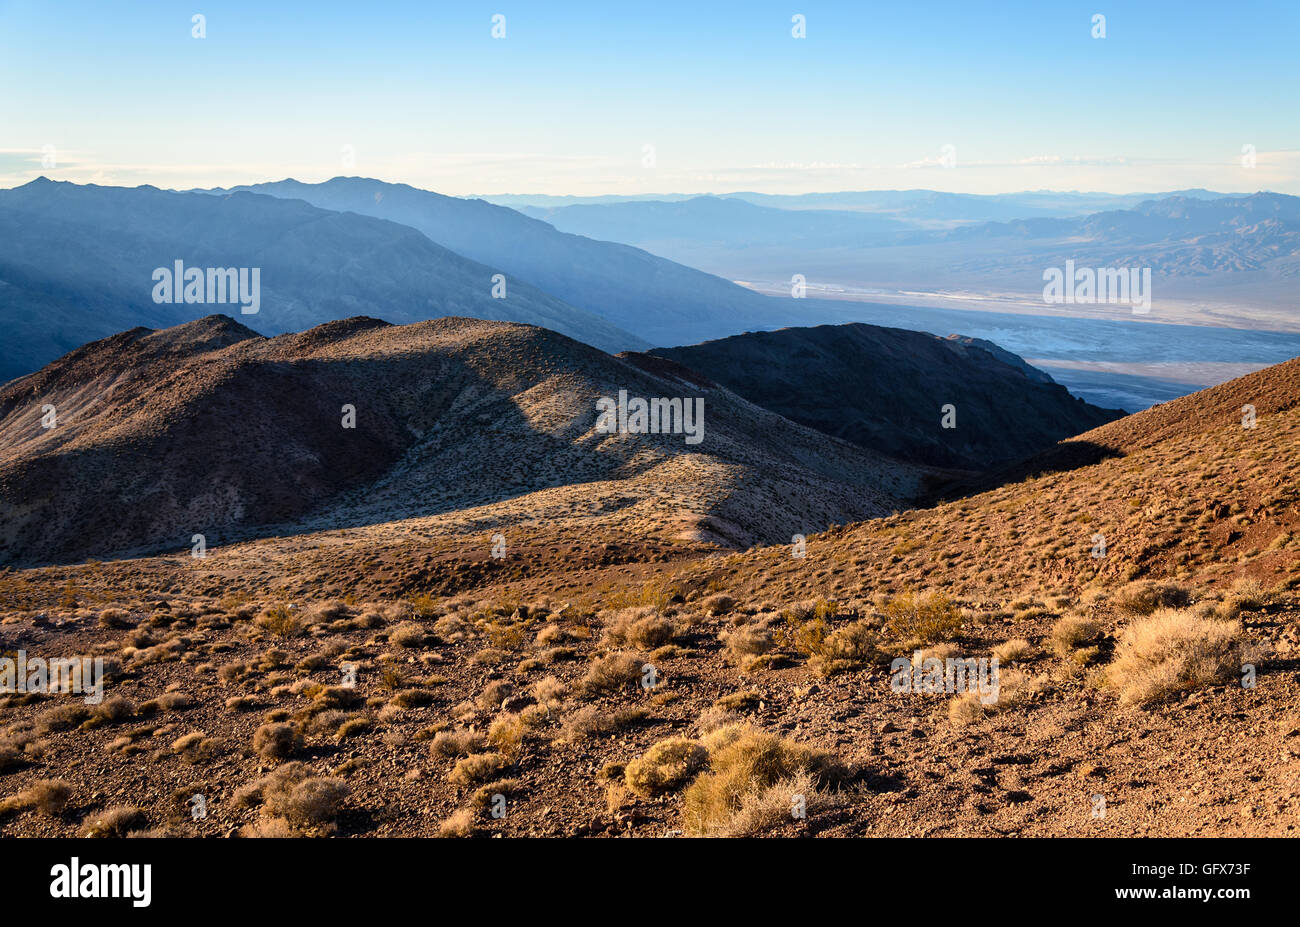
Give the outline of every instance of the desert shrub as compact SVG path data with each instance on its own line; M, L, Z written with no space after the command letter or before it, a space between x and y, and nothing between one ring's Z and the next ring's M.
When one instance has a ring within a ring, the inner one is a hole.
M441 640L453 642L461 642L469 637L470 625L461 616L454 614L448 614L438 619L434 624L434 631Z
M113 838L127 836L131 831L144 829L148 823L142 811L138 808L127 806L115 806L87 817L82 823L81 836L91 838Z
M1029 641L1022 638L1015 638L1007 641L994 648L992 654L1002 663L1023 661L1029 658L1034 650L1033 646Z
M138 708L133 701L122 696L114 696L91 708L90 717L85 724L94 727L122 723L135 717Z
M407 688L396 692L388 703L398 708L412 708L430 705L434 700L434 694L425 689L413 688Z
M706 615L713 616L723 615L731 611L735 606L735 600L730 595L719 593L707 597L699 603L699 607Z
M741 797L740 805L728 821L715 826L710 835L721 837L748 837L759 836L795 819L794 810L797 806L805 817L834 807L839 803L834 795L817 787L817 783L807 771L801 770L791 777L781 779L767 789L747 792Z
M123 629L132 627L133 623L129 614L126 610L119 608L107 608L100 612L98 622L101 627L112 629Z
M461 838L470 836L473 832L475 820L473 811L469 808L461 808L440 823L438 832L440 837L449 838Z
M505 757L498 753L487 752L469 755L458 761L449 775L450 781L454 784L467 787L480 784L496 777L507 765Z
M861 668L876 658L878 654L876 631L868 620L863 619L838 628L827 636L819 649L808 662L809 668L822 677L829 677L839 673Z
M192 763L208 759L218 752L220 744L218 740L207 737L202 731L196 731L182 736L174 741L171 746L173 753Z
M296 836L295 832L287 820L277 817L264 817L243 827L238 832L238 836L242 838L284 839Z
M1170 582L1160 584L1149 581L1135 581L1127 584L1116 593L1112 601L1115 608L1121 612L1130 615L1149 615L1159 608L1185 608L1191 604L1192 597L1190 589Z
M464 757L483 750L486 745L486 740L482 734L474 731L461 730L457 731L441 731L434 735L429 748L430 756L436 758Z
M561 739L571 743L585 738L613 732L618 728L613 715L594 706L584 706L566 717L561 726Z
M64 780L44 779L33 782L28 788L13 796L0 800L0 816L18 813L34 809L48 816L56 816L62 813L71 795L72 787Z
M729 658L734 662L742 664L749 658L756 657L769 652L777 645L773 631L762 624L751 624L735 628L720 635L727 648Z
M488 742L507 758L514 758L529 733L545 716L533 711L526 711L516 714L512 713L504 714L493 721L488 730Z
M1240 670L1242 628L1238 621L1199 618L1185 610L1161 609L1147 618L1136 621L1120 634L1114 662L1109 668L1108 679L1119 690L1122 703L1143 705L1158 702L1178 693L1199 687L1231 681Z
M774 629L774 640L778 646L792 650L809 657L821 651L826 638L830 632L830 626L825 616L817 614L801 617L799 613L792 609L788 609L782 613L783 623Z
M1237 618L1244 611L1253 611L1263 607L1269 602L1269 597L1259 582L1252 579L1239 579L1234 583L1230 592L1225 598L1218 611L1221 617L1229 619Z
M277 761L287 758L302 747L302 736L293 726L283 723L267 723L256 729L253 739L253 749L263 759Z
M829 754L744 724L717 729L701 741L707 752L707 771L697 777L684 793L686 831L697 836L725 833L747 802L752 805L779 783L795 780L802 772L813 786L820 788L844 775L844 769Z
M41 735L68 730L78 726L90 717L90 710L82 703L67 703L47 709L35 718L35 731Z
M567 686L555 676L546 676L534 683L531 691L537 702L544 705L559 702L567 693Z
M493 711L500 708L502 704L514 691L513 684L505 680L497 680L488 684L476 700L478 707L485 711Z
M729 711L738 711L745 710L755 707L761 700L760 693L752 691L738 691L719 698L714 702L714 706Z
M495 649L508 652L515 652L523 650L528 644L528 631L527 622L523 621L514 622L500 621L492 621L485 626L489 642Z
M298 636L304 631L304 622L293 610L281 605L276 605L265 610L253 621L256 626L270 633L282 638L289 638Z
M643 797L650 798L682 788L703 766L707 757L706 751L697 741L678 737L661 741L655 744L641 757L627 764L624 778L629 789Z
M606 640L611 644L617 646L632 646L645 649L651 649L668 643L675 636L675 623L660 615L653 607L644 606L623 609L615 613L606 623L605 632Z
M340 740L351 737L358 736L371 730L374 725L372 720L365 716L355 716L342 721L334 735Z
M418 648L425 643L427 636L425 629L422 625L414 622L403 622L393 627L388 636L389 642L396 646L406 648Z
M641 677L643 661L638 655L628 652L614 652L597 658L592 661L582 681L583 689L589 692L615 692L636 685Z
M331 777L310 777L295 783L287 788L277 789L264 794L264 809L269 816L283 818L296 827L317 827L333 822L350 790L343 780Z
M1082 616L1066 616L1057 621L1052 628L1049 638L1053 651L1061 657L1083 665L1095 662L1100 658L1099 643L1103 635L1103 628L1099 622Z
M960 631L962 623L960 611L952 601L942 594L932 593L921 595L905 593L889 600L882 609L888 620L890 631L901 637L931 643L949 639Z

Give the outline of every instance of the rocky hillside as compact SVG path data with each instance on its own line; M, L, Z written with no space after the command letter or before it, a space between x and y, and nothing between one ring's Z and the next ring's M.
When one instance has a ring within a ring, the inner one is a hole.
M651 353L686 365L752 401L790 419L869 449L907 461L968 470L984 470L1039 452L1061 440L1119 417L1122 413L1095 407L1077 398L1014 355L974 339L940 338L922 333L855 323L744 334L691 346L656 349ZM944 405L955 408L955 428L943 427Z
M87 346L0 390L0 562L82 558L135 549L188 548L192 534L204 534L212 545L250 533L378 524L420 517L458 518L464 526L542 517L578 525L594 518L624 522L634 532L739 545L777 541L887 511L918 494L923 473L793 423L669 365L654 374L558 334L529 326L452 318L399 327L364 317L332 323L267 340L225 317L216 316L163 331L136 329ZM682 434L597 434L597 399L628 397L704 399L704 429L697 444ZM345 427L346 408L355 409L355 427ZM42 427L52 406L55 427Z

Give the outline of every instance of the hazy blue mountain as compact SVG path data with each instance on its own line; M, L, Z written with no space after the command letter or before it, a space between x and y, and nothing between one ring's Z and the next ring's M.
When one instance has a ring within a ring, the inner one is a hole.
M389 221L325 210L301 202L243 192L221 196L163 191L153 187L123 188L53 182L42 178L18 188L0 191L0 323L6 336L0 344L0 382L25 374L87 342L136 326L164 327L225 311L267 335L300 330L328 321L366 314L400 324L451 315L524 322L553 329L611 352L641 346L645 343L596 315L567 304L521 280L507 279L506 299L492 298L492 275L499 271L458 255L409 228ZM178 259L187 267L260 268L260 307L256 314L241 314L239 304L154 303L154 269L171 268Z
M889 241L911 227L888 217L859 212L811 209L795 210L768 208L738 198L698 197L670 202L653 201L600 205L574 205L557 208L522 207L521 211L565 231L590 237L631 243L652 251L671 243L691 241L735 248L780 245L796 248L841 247L868 247Z
M1131 209L1113 210L1072 219L1027 219L957 229L944 235L944 241L960 247L973 243L1000 242L1008 254L1050 253L1107 266L1144 266L1169 276L1194 276L1241 271L1271 270L1284 277L1300 273L1300 197L1263 192L1247 196L1207 199L1179 196L1144 202Z
M420 231L440 245L501 272L524 279L571 304L601 316L614 325L654 343L679 343L790 323L789 309L721 278L664 259L634 247L567 234L546 223L493 203L445 196L405 185L360 178L336 178L321 184L306 184L291 180L239 188L304 201L325 209L347 211L388 219Z
M708 197L744 201L758 206L786 210L824 210L875 213L919 228L1024 218L1073 217L1109 210L1132 208L1147 200L1180 196L1207 199L1244 195L1219 193L1201 189L1154 193L1117 194L1069 191L1031 191L986 195L949 193L922 189L914 190L852 191L790 195L764 194L747 191L713 194ZM650 194L631 196L565 196L509 194L482 196L485 201L521 210L556 210L572 206L616 205L654 201L669 203L701 198L701 194Z
M784 255L799 261L801 252L842 253L849 261L857 250L892 247L933 248L935 256L965 262L973 256L952 252L951 244L1006 240L1067 239L1105 245L1162 246L1171 241L1207 235L1221 236L1213 242L1197 241L1198 246L1232 244L1249 249L1266 246L1270 234L1287 233L1295 209L1279 205L1275 194L1232 197L1198 191L1145 200L1107 195L1033 193L986 197L916 191L890 191L866 194L812 194L795 198L753 194L673 200L569 205L557 207L520 206L520 210L563 231L622 242L710 270L727 265L726 251L747 258ZM1218 260L1224 268L1253 266L1251 261L1268 259L1262 251L1253 258L1239 250L1235 258ZM1018 243L1007 253L979 254L982 261L1017 260L1025 256ZM1108 203L1104 211L1081 215L1075 211ZM735 279L748 279L743 262L735 268ZM838 208L813 208L819 202L836 203ZM1260 222L1281 223L1273 227L1250 228Z

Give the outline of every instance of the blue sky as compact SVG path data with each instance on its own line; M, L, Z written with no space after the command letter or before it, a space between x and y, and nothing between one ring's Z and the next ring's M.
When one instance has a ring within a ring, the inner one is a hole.
M0 0L0 187L44 174L58 179L184 188L294 177L310 181L346 173L374 176L453 193L797 192L916 187L982 193L1029 189L1147 191L1199 186L1223 190L1271 189L1300 194L1300 55L1300 3L925 2L921 3L431 3L76 2ZM1093 13L1106 15L1106 38L1091 37ZM807 38L791 37L793 14L806 17ZM191 37L194 13L205 15L207 38ZM492 16L505 15L506 38L491 37ZM1255 167L1242 165L1243 145L1255 146Z

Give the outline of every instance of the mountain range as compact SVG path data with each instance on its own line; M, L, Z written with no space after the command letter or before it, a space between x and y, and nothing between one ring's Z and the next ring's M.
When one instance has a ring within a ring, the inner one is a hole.
M260 311L240 317L262 332L274 334L305 329L330 320L371 313L400 324L456 314L545 325L605 349L620 350L648 344L601 317L568 304L523 280L506 277L504 298L493 298L494 276L501 271L456 254L409 227L380 219L322 209L297 201L242 192L218 196L163 191L152 187L123 188L53 182L43 179L0 193L0 319L7 335L0 347L0 381L24 374L89 341L139 326L163 328L223 310L221 304L154 302L155 269L171 269L178 260L193 268L260 268Z
M580 307L651 344L682 344L748 330L792 323L788 308L723 279L627 245L569 233L505 207L482 201L450 197L408 186L368 179L338 177L317 185L288 180L236 189L308 202L321 208L387 219L419 231L433 241L465 257L527 281L571 305Z

